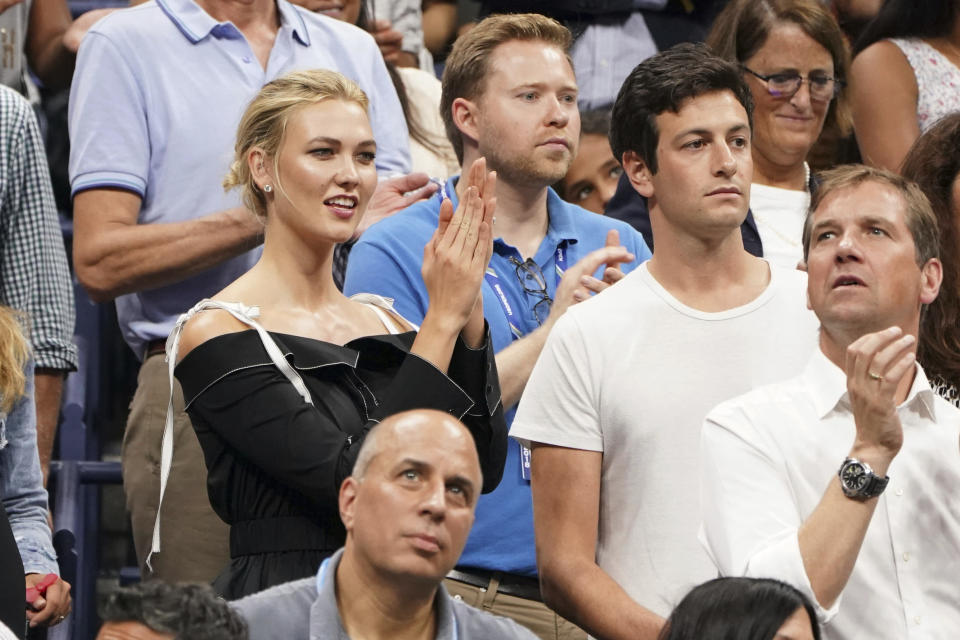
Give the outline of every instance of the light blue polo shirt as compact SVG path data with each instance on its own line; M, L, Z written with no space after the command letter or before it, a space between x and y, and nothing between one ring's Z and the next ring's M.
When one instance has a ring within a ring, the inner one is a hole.
M350 640L344 627L338 604L337 572L345 550L341 549L322 562L316 577L306 578L278 585L230 603L247 623L250 638L285 638L309 640ZM532 632L509 619L490 614L450 596L441 582L437 587L434 603L436 624L434 640L537 640Z
M290 71L317 67L336 70L356 81L369 96L371 123L378 146L377 167L381 173L409 171L408 135L400 104L373 37L352 25L300 9L285 0L276 0L281 24L265 71L244 37L230 22L219 23L191 0L157 0L110 14L90 29L80 48L70 96L69 121L71 140L70 176L73 194L91 188L113 187L131 191L143 198L138 221L145 224L183 221L241 205L239 189L225 194L221 183L232 161L237 124L245 108L265 83ZM117 298L117 310L124 337L139 356L146 342L167 336L177 317L201 298L214 294L250 268L261 253L256 249L179 283Z
M393 298L397 312L418 325L425 315L429 300L421 275L423 249L436 228L441 199L439 194L374 225L366 231L350 253L344 291L348 295L367 291ZM503 571L531 576L537 576L533 526L532 502L529 482L522 477L519 445L511 439L502 480L496 490L480 497L473 528L458 566ZM607 230L618 230L621 244L637 257L637 261L622 266L627 273L651 255L640 234L626 223L593 213L564 201L550 188L547 200L549 223L547 233L533 259L542 271L549 295L553 298L556 292L557 248L564 248L567 269L592 251L605 245ZM525 291L510 257L523 261L517 249L496 238L490 266L498 275L497 281L514 313L513 323L524 336L539 327L532 309L540 298ZM501 301L488 280L484 280L482 292L485 316L489 325L495 353L512 344L513 334ZM457 206L456 178L451 178L443 190ZM508 425L512 422L516 407L505 412ZM601 276L602 266L594 276Z

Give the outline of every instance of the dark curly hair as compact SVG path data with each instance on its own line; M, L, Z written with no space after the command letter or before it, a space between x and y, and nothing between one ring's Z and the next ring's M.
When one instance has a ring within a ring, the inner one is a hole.
M139 622L158 633L173 633L178 640L246 640L248 636L247 625L238 612L231 608L226 601L219 598L209 586L200 584L181 584L173 585L159 581L153 581L126 588L121 588L110 594L102 604L100 616L106 622Z
M626 151L635 151L654 175L658 169L656 153L659 138L656 117L665 112L677 113L687 100L717 91L730 91L745 109L752 129L753 100L751 92L736 65L717 56L704 45L683 43L675 46L646 59L635 67L624 82L613 107L609 139L614 156L621 162Z

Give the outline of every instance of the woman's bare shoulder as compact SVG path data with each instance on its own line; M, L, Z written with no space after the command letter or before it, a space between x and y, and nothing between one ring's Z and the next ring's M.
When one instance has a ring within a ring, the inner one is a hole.
M892 80L899 82L912 80L915 87L915 76L906 56L900 48L893 42L889 40L880 40L867 47L856 56L851 65L851 75L855 81L875 80L886 81L891 80L890 74L894 74Z
M216 337L231 333L235 333L250 329L250 327L236 318L228 311L216 308L210 308L197 312L187 321L182 329L177 357L177 363L181 360L196 347Z

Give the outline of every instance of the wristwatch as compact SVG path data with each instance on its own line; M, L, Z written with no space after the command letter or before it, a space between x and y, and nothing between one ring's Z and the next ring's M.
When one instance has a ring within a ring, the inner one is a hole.
M846 497L858 500L865 500L880 495L886 487L889 481L889 477L881 477L875 474L867 463L849 457L844 460L838 473L842 490Z

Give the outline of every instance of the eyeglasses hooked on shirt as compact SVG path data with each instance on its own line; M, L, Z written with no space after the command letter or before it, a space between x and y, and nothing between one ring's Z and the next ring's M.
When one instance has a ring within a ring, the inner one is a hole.
M534 316L538 324L542 326L548 316L553 301L548 292L545 277L539 266L531 259L522 262L514 256L510 256L509 260L515 267L517 277L525 292L540 298L533 308Z

